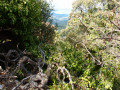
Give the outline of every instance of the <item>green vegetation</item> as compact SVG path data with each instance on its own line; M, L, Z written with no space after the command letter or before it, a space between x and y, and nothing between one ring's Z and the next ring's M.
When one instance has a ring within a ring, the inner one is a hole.
M56 32L56 27L47 21L51 21L50 18L52 9L50 4L43 0L0 0L0 31L10 30L14 35L18 37L16 40L19 42L23 50L25 49L33 54L32 58L40 58L43 56L41 50L44 52L46 61L45 60L47 66L50 62L56 64L52 68L51 72L47 72L46 67L43 67L43 72L50 75L50 79L49 88L52 90L70 90L74 87L71 86L70 75L72 79L75 90L120 90L120 58L119 60L120 54L120 26L120 4L119 0L75 0L73 3L73 7L72 11L69 16L69 20L66 28L59 33ZM57 64L59 69L61 66L65 71L65 67L70 73L69 77L67 70L64 74L57 69ZM8 39L2 41L2 38L0 41L0 45L7 43L7 41L12 42ZM56 69L60 75L60 79L64 79L62 82L56 77ZM22 71L18 71L18 75L20 79L24 77ZM65 79L64 75L66 76Z
M43 41L47 43L49 41L47 40L45 41L41 38L43 37L50 40L51 42L53 41L53 37L55 32L54 33L55 28L54 26L50 26L48 22L46 22L50 20L50 18L52 9L50 5L46 1L42 0L0 0L0 21L1 19L0 25L1 31L9 30L16 35L17 35L19 43L22 44L23 41L24 47L28 47L35 44L38 38L42 43ZM44 30L47 26L49 29ZM37 36L39 37L36 37Z
M76 49L76 52L81 52L81 54L77 55L72 49L72 54L70 54L70 50L66 55L70 57L65 59L67 61L70 59L71 62L67 62L67 64L70 69L78 75L74 78L78 77L79 79L76 80L76 85L77 85L76 89L87 89L85 88L92 89L105 90L109 89L112 90L120 89L119 84L120 86L120 82L115 83L116 81L115 82L116 78L119 82L120 78L120 73L118 72L120 69L119 57L117 57L120 50L119 49L120 44L119 43L119 29L120 31L119 25L120 21L118 17L120 17L119 13L120 7L119 1L115 0L75 0L73 3L73 9L69 16L69 19L67 27L62 31L61 32L60 37L64 37L64 41L69 43L70 45L74 46L74 49ZM74 55L74 52L76 56L72 59L71 55ZM78 57L83 57L81 58Z

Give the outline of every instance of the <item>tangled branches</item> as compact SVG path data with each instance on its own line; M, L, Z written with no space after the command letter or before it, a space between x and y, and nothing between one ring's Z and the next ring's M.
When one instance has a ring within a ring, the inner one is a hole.
M15 50L9 50L7 54L3 53L0 53L0 62L4 64L1 65L0 72L0 89L13 90L23 90L34 89L36 90L47 89L49 88L47 84L49 80L50 74L47 74L43 73L43 69L42 69L45 63L46 63L45 60L45 55L41 48L39 46L42 55L42 59L41 57L40 59L36 61L31 59L25 54L27 52L23 51L25 52L20 51L20 50L18 47L19 52ZM47 67L47 72L51 72L49 71L52 70L52 65L55 64L56 64L57 67L57 77L60 82L60 83L64 82L65 78L65 72L63 71L66 71L69 78L70 83L72 87L72 90L74 89L74 88L70 74L68 70L64 67L59 67L57 64L58 63L50 63L50 61ZM16 76L18 72L18 71L22 71L24 78L20 81L16 79L20 77L18 76ZM63 75L63 77L64 77L62 81L61 81L59 77L59 73L58 73L60 70Z

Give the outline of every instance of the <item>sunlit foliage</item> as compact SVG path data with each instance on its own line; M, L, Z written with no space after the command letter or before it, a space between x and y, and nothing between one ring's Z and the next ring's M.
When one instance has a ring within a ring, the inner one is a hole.
M83 88L82 86L79 88L106 89L111 89L120 88L119 86L118 88L118 83L115 87L115 78L118 77L119 77L120 73L118 72L120 69L120 61L119 56L120 52L119 48L120 46L119 37L120 31L119 33L120 27L120 4L119 0L75 0L73 3L73 9L71 13L69 15L69 19L67 27L62 31L61 32L61 38L73 45L75 49L82 52L83 58L86 62L85 65L83 61L82 60L83 65L82 66L84 69L84 74L80 74L83 75L82 78L84 77L86 78L82 79L83 81L85 80L87 84ZM99 67L99 65L95 65L95 66L91 63L96 63L96 59L104 64L103 65L102 67ZM84 68L84 65L88 66L88 68ZM90 61L88 64L87 61L90 60ZM80 56L76 56L76 58L78 57ZM73 62L71 63L74 63L74 61L72 60ZM110 75L107 77L105 76ZM117 79L118 81L120 80L118 79ZM83 83L79 84L82 85L82 84ZM104 81L103 79L104 77Z

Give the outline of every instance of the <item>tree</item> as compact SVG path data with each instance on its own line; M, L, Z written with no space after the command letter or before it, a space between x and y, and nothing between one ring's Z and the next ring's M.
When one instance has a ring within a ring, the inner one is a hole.
M5 30L10 30L16 34L16 36L17 34L20 40L18 41L23 42L24 42L28 44L30 44L34 43L36 36L34 35L36 31L40 33L41 33L42 23L43 22L47 22L50 18L52 9L50 4L47 1L43 0L0 0L0 18L1 22L0 23L0 27L2 31ZM55 30L54 28L53 32ZM45 30L42 30L42 32L43 31ZM53 34L52 32L51 34Z
M119 30L120 20L119 21L120 15L120 7L119 0L75 0L73 3L73 9L69 16L69 19L68 24L65 30L63 31L62 32L61 36L64 36L66 41L70 43L72 45L74 45L74 48L83 52L84 53L84 57L87 63L87 60L90 60L90 64L86 64L88 65L89 69L94 67L89 66L90 65L94 62L95 64L95 70L99 70L104 71L102 73L98 71L95 78L95 81L97 81L97 74L100 81L104 76L103 77L99 77L100 74L106 75L107 73L112 76L108 76L105 80L110 83L108 87L107 86L108 82L106 85L104 83L102 88L99 83L97 86L92 85L95 87L100 89L101 88L108 89L112 88L112 85L114 85L114 80L116 76L119 77L119 73L120 67L119 68L120 63L119 54L120 50L119 49L120 45L119 35L120 34ZM86 71L89 77L89 73L91 73L95 72L91 70L90 72L88 71ZM111 80L107 80L111 77L112 77ZM119 85L116 85L117 89ZM93 79L94 77L90 78ZM110 70L108 70L109 67ZM102 81L98 82L101 83L101 82Z

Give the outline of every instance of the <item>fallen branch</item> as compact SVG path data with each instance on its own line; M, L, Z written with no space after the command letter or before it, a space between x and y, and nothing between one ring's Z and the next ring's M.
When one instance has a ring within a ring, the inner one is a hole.
M0 62L4 63L6 66L6 71L5 69L6 74L4 76L0 76L1 79L5 79L4 82L5 80L4 84L4 88L12 88L12 90L16 90L20 89L24 90L33 89L48 89L48 88L47 84L50 76L51 76L50 72L52 69L52 68L56 66L58 68L56 72L60 71L61 70L64 77L62 80L62 81L59 79L60 82L60 83L65 82L65 71L68 75L68 76L70 83L72 87L72 90L74 90L74 88L70 74L68 70L64 67L58 67L60 66L56 63L52 62L51 64L50 60L46 71L50 73L47 74L43 73L43 71L42 67L44 66L45 62L45 54L41 48L40 47L39 45L40 52L41 50L42 58L40 58L37 62L30 59L29 57L25 56L24 55L22 51L18 51L20 52L20 54L15 50L9 50L7 54L3 53L0 53L4 58L5 56L5 60L1 60L0 58ZM15 75L18 70L23 70L24 77L25 76L27 76L20 81L21 82L16 82L17 76L15 76ZM28 64L32 66L33 67L30 73L29 71L28 71L25 65L26 64ZM17 64L8 68L8 65L9 63L14 64L16 63ZM28 82L24 85L23 85L26 80ZM57 74L58 78L59 78L59 77L58 73ZM13 59L10 58L13 57ZM7 83L6 81L7 79Z

